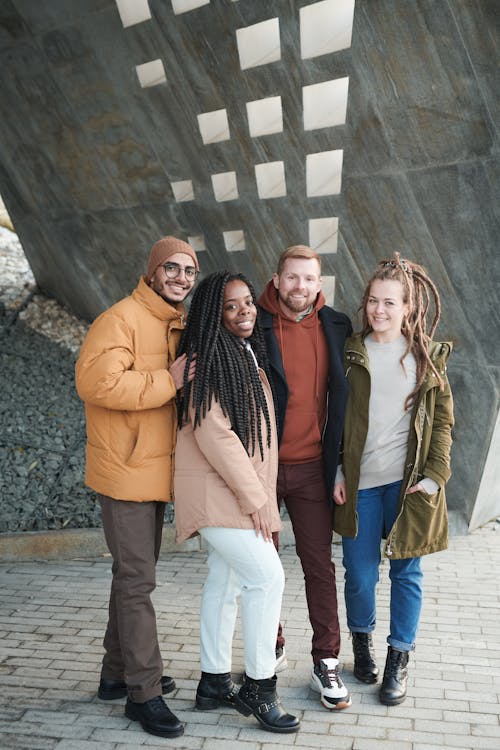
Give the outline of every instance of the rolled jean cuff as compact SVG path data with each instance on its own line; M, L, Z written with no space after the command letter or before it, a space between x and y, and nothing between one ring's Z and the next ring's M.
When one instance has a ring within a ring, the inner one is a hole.
M373 633L375 629L374 627L366 626L368 627L363 627L349 628L351 634L354 633Z
M405 652L409 652L415 650L415 643L410 644L400 641L394 639L389 636L387 639L387 643L393 648L400 651Z

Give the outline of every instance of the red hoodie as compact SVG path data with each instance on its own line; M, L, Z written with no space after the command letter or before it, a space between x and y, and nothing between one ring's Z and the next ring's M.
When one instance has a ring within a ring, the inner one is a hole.
M258 301L259 305L273 315L273 327L281 354L289 393L282 438L279 451L279 462L289 464L304 463L321 458L322 454L321 438L326 418L328 375L328 350L325 336L317 312L326 304L323 292L319 293L312 311L304 318L298 322L285 316L279 304L277 291L271 280L266 286Z

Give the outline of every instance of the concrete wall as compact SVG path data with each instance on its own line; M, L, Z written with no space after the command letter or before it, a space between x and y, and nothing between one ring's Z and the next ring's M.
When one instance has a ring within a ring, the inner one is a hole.
M318 246L323 255L327 291L337 307L354 315L365 280L377 260L396 249L426 265L442 293L443 315L438 335L456 344L449 371L457 402L453 474L448 500L456 528L464 528L472 517L476 526L500 511L498 475L490 470L479 507L476 500L499 409L498 313L499 143L500 100L498 96L499 16L496 0L364 0L282 1L119 0L0 0L0 63L3 77L0 98L0 190L40 286L79 314L91 318L133 287L152 242L166 233L195 239L204 272L224 267L246 271L259 287L270 276L279 250L297 241ZM224 178L220 194L211 177L234 172L235 184Z

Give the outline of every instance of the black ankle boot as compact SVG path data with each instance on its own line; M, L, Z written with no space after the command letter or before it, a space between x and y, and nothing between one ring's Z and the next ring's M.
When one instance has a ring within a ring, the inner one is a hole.
M378 677L379 671L375 661L375 657L371 633L352 632L352 644L354 656L354 666L353 673L356 678L362 682L368 684L376 683Z
M407 675L407 668L409 657L409 653L395 649L389 645L388 650L383 679L379 695L381 703L385 705L396 705L402 703L406 697Z
M235 699L235 706L238 711L246 716L253 714L263 728L276 733L290 733L298 731L300 724L299 720L285 711L276 692L276 674L272 678L256 680L252 679L247 676Z
M143 703L138 703L132 702L128 697L125 707L125 715L132 720L139 722L144 730L152 735L169 738L180 737L184 732L184 726L174 714L169 709L160 695Z
M196 699L196 708L200 710L208 710L215 709L221 705L225 705L234 707L235 697L238 691L237 685L232 681L230 673L215 674L203 672L197 688Z

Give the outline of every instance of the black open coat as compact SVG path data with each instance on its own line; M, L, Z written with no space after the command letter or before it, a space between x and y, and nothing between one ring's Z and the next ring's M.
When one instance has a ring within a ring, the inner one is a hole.
M327 404L327 418L322 438L324 471L327 493L333 505L333 490L338 461L349 386L344 374L343 355L345 341L352 333L352 326L348 316L324 305L317 313L324 332L329 353L328 393ZM288 398L288 389L281 354L273 326L273 315L259 306L260 321L264 334L275 396L278 433L278 440L281 441Z

